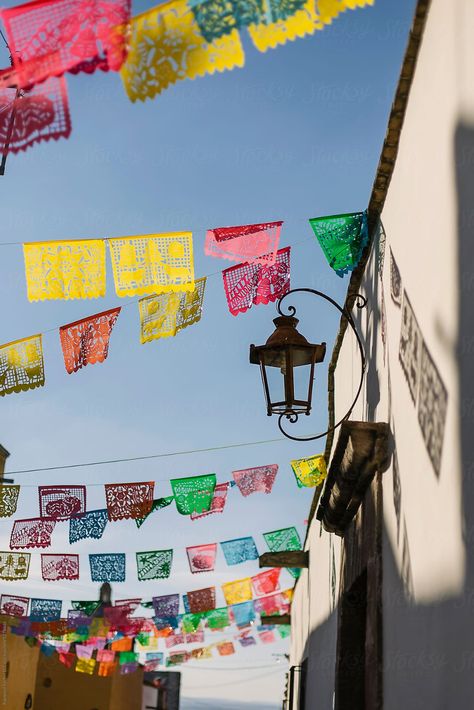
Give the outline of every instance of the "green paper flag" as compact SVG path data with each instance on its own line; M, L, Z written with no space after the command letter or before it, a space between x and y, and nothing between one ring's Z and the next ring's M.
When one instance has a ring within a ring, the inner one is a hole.
M290 527L266 533L263 536L271 552L290 551L296 551L301 550L301 540L295 527Z
M166 550L145 552L136 552L138 580L143 581L158 579L165 579L169 577L173 558L173 549Z
M167 497L161 498L153 501L151 509L148 514L144 517L135 519L136 524L139 529L150 515L153 512L159 509L169 506L173 502L174 498L172 495Z
M120 652L119 657L119 664L122 665L130 663L134 663L138 662L139 655L137 653L130 651L126 651L128 652Z
M221 629L226 627L230 625L229 615L227 607L211 610L205 613L208 628L213 629Z
M291 633L291 629L290 625L278 625L278 631L281 638L284 639L289 637Z
M316 237L330 266L341 277L353 270L359 262L363 251L368 242L367 212L360 212L328 216L310 219L309 221Z
M187 613L182 616L182 630L186 633L194 633L198 629L202 619L205 615L205 613L201 613L197 614Z
M173 479L170 481L175 499L178 512L183 515L190 515L193 513L202 513L208 511L211 504L216 483L216 474L207 474L193 477Z
M82 611L86 616L90 616L97 610L101 603L97 601L71 601L72 608L75 610Z

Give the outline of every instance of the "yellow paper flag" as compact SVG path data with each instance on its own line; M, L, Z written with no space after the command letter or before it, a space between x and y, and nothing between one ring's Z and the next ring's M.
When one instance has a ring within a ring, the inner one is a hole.
M93 675L96 663L96 660L92 658L91 659L77 658L76 666L75 668L76 672L79 672L91 675Z
M197 280L193 291L178 293L167 293L145 297L139 301L139 306L141 333L141 342L145 343L155 339L175 336L178 332L200 320L202 312L203 301L206 282L206 277Z
M239 34L237 30L210 43L205 41L195 20L190 4L185 0L173 0L132 18L131 23L131 35L127 59L120 72L127 94L132 101L152 98L177 81L187 78L192 79L219 71L229 70L244 65L244 55Z
M299 487L316 487L327 477L327 471L325 459L323 455L316 455L311 457L291 461L291 466L295 475L297 483Z
M23 245L28 300L33 301L55 299L79 299L96 298L105 296L106 286L105 245L104 240L77 240L67 241L27 243Z
M195 286L194 281L193 249L192 236L190 232L173 233L115 238L109 240L109 244L116 292L118 296L131 296L176 291L193 291Z
M223 584L222 588L227 605L231 605L252 600L252 592L251 577Z
M39 334L0 346L0 396L16 392L24 391L38 387L43 386L45 381L42 345L42 336Z

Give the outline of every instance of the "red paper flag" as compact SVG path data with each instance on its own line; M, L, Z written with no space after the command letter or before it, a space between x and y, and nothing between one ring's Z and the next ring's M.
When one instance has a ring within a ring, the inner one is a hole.
M135 519L145 518L151 511L153 503L154 482L141 482L139 483L105 484L105 491L109 521L130 518Z
M71 122L69 110L66 82L64 78L50 78L42 84L27 90L17 92L16 88L2 87L2 78L5 72L0 72L0 154L17 153L39 142L53 139L57 140L62 137L68 138L71 132Z
M197 590L191 592L187 592L187 597L191 614L197 614L216 609L216 593L215 586L203 589Z
M229 483L217 484L214 489L213 496L209 510L199 513L195 512L191 514L191 520L195 520L200 519L214 513L222 513L225 507Z
M75 554L41 554L41 565L42 577L44 581L75 580L79 580L79 555Z
M85 513L86 509L86 486L81 485L77 486L38 486L40 516L43 518L51 518L55 520L67 520L73 516Z
M205 250L206 255L227 259L241 263L262 263L270 266L275 262L280 236L282 221L276 222L219 228L208 230L206 235Z
M51 535L55 526L55 520L46 520L39 518L33 519L15 520L10 539L10 549L16 549L31 548L38 547L45 548L51 546Z
M239 264L223 271L224 287L228 304L229 310L234 316L247 311L252 305L265 304L276 301L290 290L290 247L278 251L275 263L269 266L256 263L248 264Z
M29 598L11 595L6 595L2 594L0 598L0 613L9 615L10 616L18 617L27 616L28 612Z
M258 597L276 592L280 588L279 584L279 580L281 569L275 568L263 572L251 577L254 595Z
M60 76L66 72L77 73L81 72L92 73L97 69L118 71L126 57L126 39L127 25L130 15L130 0L34 0L25 4L2 10L1 16L5 25L7 39L13 60L13 67L19 86L28 87L54 76Z
M102 362L107 358L109 346L110 335L122 308L118 307L60 327L59 332L66 370L70 374L87 365Z

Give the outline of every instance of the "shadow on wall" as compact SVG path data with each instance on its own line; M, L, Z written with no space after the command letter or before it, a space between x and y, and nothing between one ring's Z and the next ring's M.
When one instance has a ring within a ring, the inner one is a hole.
M383 554L384 596L383 601L384 629L383 679L384 689L384 710L417 710L425 706L433 710L450 710L473 707L474 664L474 323L474 127L459 123L454 134L454 154L458 211L459 332L455 355L458 367L460 400L460 441L462 476L462 510L466 559L465 584L462 596L426 605L410 602L410 568L407 532L402 529L403 559L401 576L398 570L389 540L384 533ZM325 622L313 631L307 641L305 652L309 657L307 702L305 710L327 710L333 707L334 676L336 656L337 609ZM373 312L365 343L370 361L374 354L374 340L381 314ZM378 402L378 374L368 369L367 396ZM376 297L377 267L375 263L372 274L367 274L368 299ZM368 420L373 412L371 405L367 412ZM433 238L444 238L440 233ZM443 280L440 273L440 289Z

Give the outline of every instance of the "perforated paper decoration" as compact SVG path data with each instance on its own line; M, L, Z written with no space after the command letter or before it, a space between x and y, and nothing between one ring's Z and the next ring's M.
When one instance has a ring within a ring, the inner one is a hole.
M0 518L6 518L11 516L16 512L18 500L20 492L20 485L10 485L0 484Z
M207 660L212 658L212 652L210 647L203 647L201 648L193 649L190 654L192 659L197 660Z
M281 569L276 568L274 569L267 570L251 577L254 596L258 597L276 592L280 588L279 581Z
M217 645L217 650L220 656L227 656L235 654L235 648L233 643L231 642L223 642L218 644Z
M282 639L284 639L288 638L291 634L291 626L289 625L283 625L279 624L277 628L279 634Z
M98 676L105 677L109 677L115 674L117 664L114 662L100 662L98 672Z
M166 648L173 648L174 646L181 645L185 643L185 639L183 634L178 633L174 633L169 636L165 639L165 644Z
M141 482L139 483L105 484L105 493L109 520L115 520L131 518L142 518L147 516L151 511L153 503L154 482Z
M104 362L108 355L110 338L112 331L122 308L118 307L74 322L60 327L59 333L66 371L70 374L89 364L94 364Z
M210 587L190 592L187 592L188 603L192 614L196 614L215 609L216 605L216 592L215 587Z
M274 631L272 630L261 630L263 631L259 631L259 637L261 642L265 644L272 643L274 643L276 639L275 638Z
M215 562L217 550L217 543L201 545L188 547L186 548L190 569L192 573L197 573L213 571L215 566Z
M221 542L221 547L228 565L235 565L243 563L247 561L258 559L259 555L253 537L245 537Z
M256 467L232 472L233 478L241 493L245 497L257 492L261 492L267 494L271 493L272 488L278 471L278 464Z
M235 622L238 627L247 626L255 620L256 616L254 608L254 603L251 601L241 602L230 607Z
M77 673L78 672L83 673L89 675L93 675L96 663L96 660L92 658L88 659L80 658L78 656L75 669Z
M41 565L42 577L44 581L75 580L79 580L79 555L75 554L41 554Z
M203 302L206 282L206 277L196 280L194 290L187 292L173 292L154 295L140 299L139 304L141 339L142 344L160 338L174 337L177 333L200 320L202 313Z
M24 339L11 342L0 346L0 397L15 392L16 393L43 386L45 382L42 342L42 335L38 334Z
M139 529L152 513L155 511L168 506L173 502L174 498L173 496L166 497L154 500L153 501L150 512L142 518L135 518L135 523Z
M176 665L180 665L184 663L189 661L191 655L186 651L171 651L167 659L166 664L168 666Z
M206 232L205 250L206 255L230 260L239 263L261 263L265 265L271 265L275 263L283 221L276 222L210 229ZM204 4L214 5L209 0Z
M179 594L172 594L152 598L153 605L156 616L162 618L176 617L179 613Z
M230 625L229 612L227 607L223 607L211 610L206 613L206 622L209 629L215 630L224 629Z
M130 14L130 0L38 0L22 5L2 10L1 15L5 26L7 38L13 61L13 65L20 86L25 87L41 82L52 76L59 76L66 72L76 73L83 72L90 74L97 69L119 71L126 55L126 27Z
M58 621L61 615L62 601L60 600L34 598L31 601L30 617L31 621L46 622Z
M191 513L191 520L195 520L203 518L215 513L222 513L225 507L228 489L230 484L227 481L226 483L218 484L215 487L211 503L209 510L205 511L202 513Z
M77 657L83 659L89 659L91 658L94 651L94 647L92 645L88 645L76 644L75 648L76 650Z
M25 243L23 247L28 300L33 301L39 301L51 299L79 299L96 298L105 296L106 284L105 257L105 244L103 240L80 240L68 241L63 241Z
M74 610L83 612L87 616L91 616L97 609L99 605L99 601L71 601L71 604Z
M90 554L89 558L91 574L91 581L96 582L121 582L125 581L125 563L126 561L124 553L113 553L111 554Z
M38 518L34 519L15 520L10 539L10 546L12 549L33 548L37 547L44 548L51 546L51 535L55 526L55 521Z
M0 613L16 617L28 616L28 608L30 599L25 597L10 595L6 594L2 594L0 598Z
M198 630L204 615L205 614L199 613L195 614L191 613L186 613L182 616L181 623L182 629L186 634L190 633L194 633Z
M249 601L252 599L252 593L251 578L245 578L243 579L223 584L222 588L227 605L240 604L238 603Z
M301 540L295 527L290 527L262 534L268 546L270 551L274 552L287 551L294 551L301 550Z
M163 665L164 661L164 654L161 652L150 652L146 654L145 659L144 670L145 672L149 672L157 669L158 667Z
M213 496L216 483L216 474L206 474L206 475L174 479L170 480L178 512L184 515L190 515L195 512L200 513L209 510Z
M185 641L187 644L192 643L203 643L204 641L204 630L202 629L197 631L196 631L185 635ZM213 612L208 612L211 613L215 613Z
M17 153L30 147L36 143L53 139L68 138L71 132L71 123L68 102L66 82L63 78L50 78L42 84L21 92L18 96L16 88L10 88L2 85L2 74L0 71L0 150L1 154Z
M293 590L287 590L283 592L279 592L254 600L254 608L256 613L265 616L279 614L284 614L288 612L290 608L292 598L290 592Z
M119 297L178 291L193 291L195 286L194 281L193 246L191 232L170 233L114 238L109 240L109 245L116 292Z
M359 262L364 249L368 242L367 212L361 212L309 219L317 239L330 266L341 277L355 269Z
M256 641L254 637L252 636L244 636L238 639L242 647L248 647L254 645L256 645Z
M154 579L167 579L170 575L173 556L173 549L168 550L145 552L136 552L138 581L144 581Z
M43 518L51 518L55 520L68 520L71 516L84 513L86 509L86 486L81 485L79 486L38 486L40 516Z
M77 517L71 517L69 524L69 543L72 544L81 540L90 538L95 539L100 539L104 533L108 520L108 514L106 509L87 512Z
M325 459L323 455L316 455L311 457L291 461L291 466L295 476L298 487L315 487L320 485L325 479L327 475L327 469Z
M290 288L290 247L277 251L276 262L270 266L257 263L247 264L238 264L222 271L225 293L230 313L235 316L248 310L254 305L265 304L279 300Z
M238 31L234 30L229 34L210 43L206 42L195 19L194 14L186 0L175 0L156 7L132 19L129 54L121 72L126 92L131 101L153 98L171 85L185 78L194 78L244 65L244 55Z

